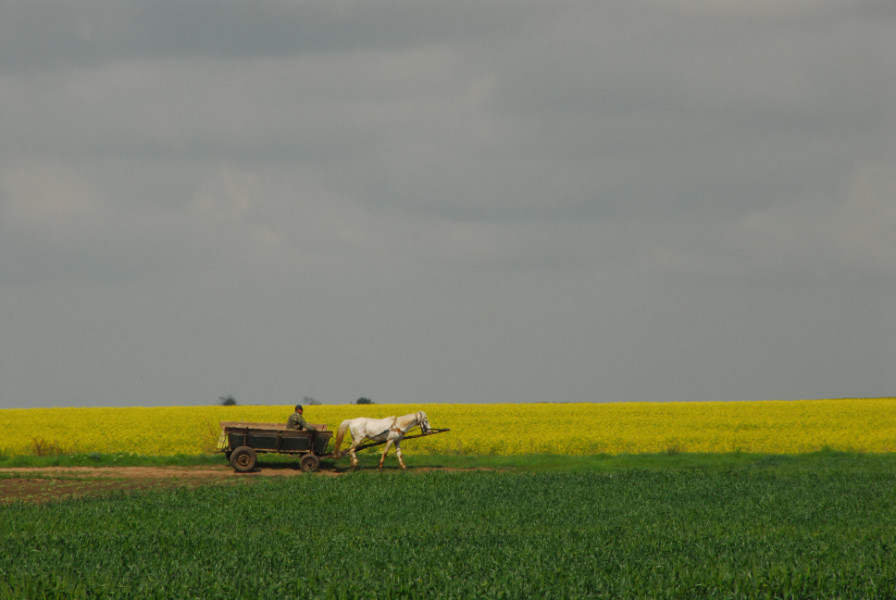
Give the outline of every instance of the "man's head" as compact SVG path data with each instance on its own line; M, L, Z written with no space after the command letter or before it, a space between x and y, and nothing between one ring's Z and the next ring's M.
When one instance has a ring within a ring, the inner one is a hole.
M296 405L295 407L295 411L299 413L303 413L303 409L302 405Z

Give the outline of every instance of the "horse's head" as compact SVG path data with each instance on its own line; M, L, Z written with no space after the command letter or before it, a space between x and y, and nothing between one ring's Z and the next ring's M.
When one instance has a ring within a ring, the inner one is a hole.
M423 433L427 433L431 428L428 422L427 415L422 411L417 412L417 421Z

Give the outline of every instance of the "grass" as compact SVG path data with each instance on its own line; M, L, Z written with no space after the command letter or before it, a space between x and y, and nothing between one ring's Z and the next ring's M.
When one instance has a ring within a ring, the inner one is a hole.
M609 473L633 470L662 471L696 469L726 469L752 466L764 468L801 469L810 464L815 469L818 465L814 458L824 458L825 468L833 468L838 464L846 464L853 468L857 461L869 468L874 464L886 471L896 459L896 455L860 453L823 450L815 453L791 455L744 453L688 453L565 455L539 454L506 456L498 455L460 455L416 454L405 452L405 462L411 468L488 469L531 471L591 471ZM160 456L149 456L122 453L110 454L91 453L85 454L0 456L0 468L31 467L78 466L101 467L137 466L217 466L228 465L223 454ZM297 464L299 457L273 454L258 454L259 466ZM380 453L368 450L359 453L360 469L377 468ZM347 455L338 461L325 458L321 460L321 469L347 470L349 463ZM398 464L394 454L390 452L383 467L388 470L396 469Z
M118 466L199 466L221 464L227 464L222 454L185 455L165 456L149 456L126 453L103 454L99 453L89 453L87 454L30 455L0 456L0 468L32 467L36 468L62 466L67 467L88 466L92 467L101 466L109 467Z
M168 489L29 505L20 503L0 507L0 598L168 598L172 597L335 598L619 598L896 598L896 456L822 452L800 456L676 454L580 457L482 457L472 465L463 457L406 457L411 466L489 467L480 471L368 469L338 477L252 478L250 485Z

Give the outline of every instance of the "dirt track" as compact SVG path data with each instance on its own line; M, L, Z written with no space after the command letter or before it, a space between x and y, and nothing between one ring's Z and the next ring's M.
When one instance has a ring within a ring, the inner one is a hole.
M38 467L0 468L0 505L17 500L29 502L44 502L57 499L95 495L117 490L136 490L165 487L196 487L202 485L243 483L267 477L291 477L305 475L295 464L270 464L249 473L237 473L230 465L189 467L141 467ZM352 471L347 465L343 468L323 468L310 476L338 476ZM459 469L440 467L416 467L410 466L407 471L451 471L480 469ZM384 471L398 471L396 467L385 467Z
M182 486L195 487L199 485L245 481L260 477L289 477L303 474L300 470L292 466L267 468L244 474L236 473L228 464L219 466L179 467L46 467L0 468L0 503L21 500L32 502L40 502L62 498L97 494L114 490L130 490ZM320 471L321 474L337 475L341 471Z

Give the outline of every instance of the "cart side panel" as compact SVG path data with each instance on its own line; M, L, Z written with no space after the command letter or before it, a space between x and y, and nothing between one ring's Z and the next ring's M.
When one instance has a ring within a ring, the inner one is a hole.
M325 454L330 440L332 436L332 431L319 431L315 433L314 442L314 453L320 455Z
M229 446L232 449L242 446L248 446L256 450L270 451L274 451L278 450L278 432L271 430L261 430L237 428L227 430Z
M232 450L241 446L248 446L258 451L273 452L296 453L314 452L316 454L325 454L333 433L325 430L307 431L290 430L283 428L269 429L227 426L225 430L227 445L227 449Z
M233 450L241 446L246 445L246 430L239 430L229 429L226 431L228 443L228 449Z
M281 433L281 444L280 449L289 452L306 452L311 450L312 440L313 433L309 431L290 431Z
M255 449L272 450L278 450L278 439L277 432L262 431L256 430L249 430L247 441L247 445Z

